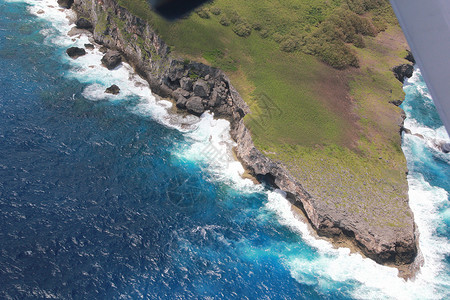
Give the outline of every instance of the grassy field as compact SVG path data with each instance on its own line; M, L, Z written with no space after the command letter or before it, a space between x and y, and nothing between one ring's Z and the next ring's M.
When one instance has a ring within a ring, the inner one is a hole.
M185 59L199 61L223 69L252 110L252 114L246 116L245 121L251 131L256 146L273 159L283 162L312 194L333 204L346 202L345 207L357 207L358 211L373 210L370 206L382 205L383 209L395 208L405 209L403 201L406 189L406 163L400 147L399 122L400 110L388 101L404 98L401 83L395 79L390 69L394 66L405 62L403 58L407 45L387 0L265 0L255 1L215 0L183 19L171 23L154 14L143 0L119 0L120 4L150 23L170 46L173 54ZM372 198L371 205L361 207L360 200Z

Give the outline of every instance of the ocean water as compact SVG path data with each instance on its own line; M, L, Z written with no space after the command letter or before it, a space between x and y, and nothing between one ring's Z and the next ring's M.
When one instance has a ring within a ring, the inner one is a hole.
M56 0L0 0L0 299L175 299L445 299L450 297L450 213L448 199L450 188L450 156L440 152L437 145L449 139L438 117L419 70L405 85L406 97L403 107L408 116L405 125L412 132L403 136L403 148L408 160L411 204L421 236L420 241L424 265L414 281L399 279L396 269L380 266L344 248L335 249L326 241L314 238L305 223L295 216L283 195L241 178L244 169L232 157L228 122L214 119L208 112L200 118L173 114L171 102L154 99L146 82L125 63L111 72L101 66L99 49L88 50L88 54L75 60L68 58L65 51L68 47L88 43L88 36L68 37L70 12L57 7ZM106 95L104 89L114 83L122 89L118 96Z

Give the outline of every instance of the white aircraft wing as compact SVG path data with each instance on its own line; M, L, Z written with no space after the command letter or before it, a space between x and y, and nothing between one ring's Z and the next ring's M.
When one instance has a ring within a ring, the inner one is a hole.
M415 58L424 78L440 116L449 134L450 134L450 25L450 0L390 0L394 10Z

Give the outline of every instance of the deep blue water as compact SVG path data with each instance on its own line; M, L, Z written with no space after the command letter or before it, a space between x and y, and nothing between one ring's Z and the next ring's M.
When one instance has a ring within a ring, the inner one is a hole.
M66 298L114 298L219 296L225 298L257 297L292 298L316 297L320 295L313 288L296 283L277 256L264 255L255 262L241 258L234 244L243 240L255 247L263 247L268 239L296 241L300 238L272 221L259 223L252 219L252 213L236 223L236 217L241 214L241 206L258 210L262 205L264 194L240 195L211 182L197 165L172 163L171 150L184 140L181 134L147 118L127 112L126 103L92 102L81 97L84 86L75 80L67 80L61 75L69 68L56 58L61 49L45 45L40 30L49 25L27 13L25 4L0 2L0 125L0 230L0 298L42 297L49 295ZM196 205L182 205L194 201Z
M192 143L191 138L179 131L162 125L151 117L132 112L140 101L138 97L127 97L118 101L93 101L83 96L90 83L71 77L73 66L61 59L66 48L48 42L42 30L52 28L52 23L29 13L25 3L0 1L0 298L127 299L154 298L287 299L345 299L389 292L380 278L392 276L392 272L381 269L362 259L315 247L270 205L269 192L263 189L245 193L217 179L204 164L174 155ZM448 190L449 164L444 161L424 176L430 184ZM370 272L381 283L370 286L371 277L361 274ZM444 222L439 235L446 239L449 234ZM419 163L413 162L409 169L424 169ZM398 278L397 289L406 289Z

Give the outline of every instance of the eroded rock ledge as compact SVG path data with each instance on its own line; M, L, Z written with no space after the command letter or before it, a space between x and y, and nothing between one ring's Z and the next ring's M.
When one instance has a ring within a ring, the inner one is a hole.
M319 199L314 199L290 173L285 166L266 157L254 146L250 132L244 124L243 117L250 112L249 108L235 89L224 72L215 68L199 63L178 59L170 53L169 48L145 21L133 15L114 0L75 0L72 7L78 14L91 22L94 27L94 39L98 43L121 52L124 56L149 83L153 92L162 97L172 97L176 102L178 107L198 115L207 110L214 112L216 117L228 119L231 124L231 135L237 143L235 151L238 158L253 175L268 179L274 186L286 192L289 200L303 211L318 234L335 239L348 239L360 249L362 253L380 263L400 266L413 263L418 251L415 226L412 211L407 211L407 225L400 228L369 226L360 220L346 218L325 207Z

